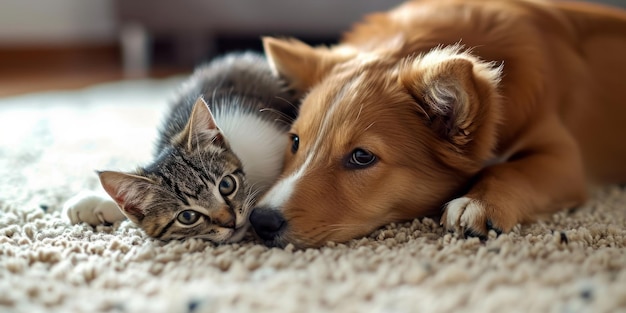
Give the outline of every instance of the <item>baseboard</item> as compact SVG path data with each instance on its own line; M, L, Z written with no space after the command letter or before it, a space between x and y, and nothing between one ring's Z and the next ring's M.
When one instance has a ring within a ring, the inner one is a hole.
M130 77L124 74L119 45L115 44L104 44L100 45L72 45L50 46L0 46L0 97L36 92L59 90L69 90L83 88L95 84L131 78L142 78L149 77L156 78L189 72L188 68L161 66L152 67L149 72L140 77Z
M0 69L12 71L36 70L49 69L70 70L76 68L83 68L91 66L106 66L121 67L121 61L119 45L115 43L108 44L88 45L75 44L71 44L56 46L4 46L0 45Z

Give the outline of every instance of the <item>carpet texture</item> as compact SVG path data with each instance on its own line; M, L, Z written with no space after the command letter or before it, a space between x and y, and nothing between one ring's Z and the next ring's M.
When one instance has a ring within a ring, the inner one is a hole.
M160 81L132 81L99 86L79 91L30 95L0 100L0 312L396 312L626 312L626 191L618 185L594 189L591 200L576 211L559 213L542 223L516 227L513 232L496 237L494 232L487 241L458 238L445 232L435 221L428 219L387 226L368 237L341 244L330 243L323 248L303 250L267 248L250 238L241 243L219 246L199 240L161 242L150 239L129 222L94 228L84 225L69 225L60 214L63 202L81 190L99 190L95 169L129 170L149 160L157 124L180 79L174 78Z

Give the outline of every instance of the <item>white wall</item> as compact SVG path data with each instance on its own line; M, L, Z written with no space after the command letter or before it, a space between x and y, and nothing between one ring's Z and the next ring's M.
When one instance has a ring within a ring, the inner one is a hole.
M64 44L77 42L84 43L97 43L110 42L116 40L116 28L113 0L0 0L0 45L44 45Z
M116 41L117 34L113 0L0 0L0 46L13 45L46 45L76 43L99 43ZM626 7L626 0L587 0L589 1L600 2Z

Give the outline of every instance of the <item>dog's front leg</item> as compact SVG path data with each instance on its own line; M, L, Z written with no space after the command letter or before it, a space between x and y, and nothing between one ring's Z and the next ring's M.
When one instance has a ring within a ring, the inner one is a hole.
M580 153L575 142L567 130L556 121L542 123L534 128L523 141L528 142L507 162L488 167L481 171L468 193L462 197L452 200L445 205L441 222L448 230L457 232L466 236L475 236L485 239L490 229L497 233L510 231L517 223L533 221L537 216L552 213L558 210L579 205L586 199L586 190L584 173Z

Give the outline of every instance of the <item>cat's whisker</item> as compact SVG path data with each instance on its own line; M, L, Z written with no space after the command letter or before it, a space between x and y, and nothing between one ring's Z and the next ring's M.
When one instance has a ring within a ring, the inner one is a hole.
M280 96L276 96L276 98L281 100L283 101L292 107L295 111L299 111L299 107L291 102L290 100Z
M262 113L267 112L273 113L285 119L285 121L290 123L294 121L294 118L287 114L276 109L270 108L262 108L258 111Z
M260 192L259 189L251 189L251 190L246 197L244 201L245 207L246 209L250 209L251 208L256 204L257 196Z
M292 126L291 125L291 123L280 119L275 119L274 122L285 124L288 127Z
M249 183L249 194L256 198L256 197L260 192L261 194L261 188L257 187L259 186L259 183L257 182L253 183Z

